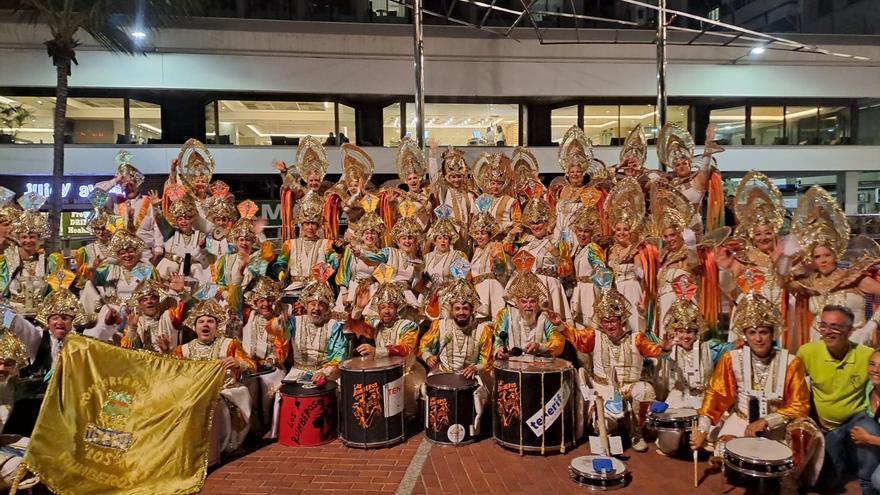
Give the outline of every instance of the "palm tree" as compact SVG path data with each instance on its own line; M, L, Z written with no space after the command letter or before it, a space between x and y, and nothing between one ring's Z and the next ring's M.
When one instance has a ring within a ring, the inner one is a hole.
M12 8L21 19L34 24L46 25L50 30L52 38L44 43L57 71L56 98L54 118L54 152L53 175L51 183L53 193L50 200L50 245L53 250L60 248L59 239L61 204L61 186L64 175L64 152L68 87L68 79L71 74L71 63L78 64L75 51L80 44L78 36L82 30L108 51L127 54L144 53L139 43L146 33L154 33L160 28L168 26L173 19L190 15L201 1L195 0L12 0Z

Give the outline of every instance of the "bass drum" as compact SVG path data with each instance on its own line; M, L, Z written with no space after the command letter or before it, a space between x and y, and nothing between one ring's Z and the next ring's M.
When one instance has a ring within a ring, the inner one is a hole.
M473 441L472 428L475 416L474 401L474 393L478 387L477 381L455 373L443 373L426 377L426 419L425 430L427 439L434 443L453 445L462 445Z
M390 446L403 441L405 432L404 405L404 359L396 356L383 358L361 357L349 359L340 364L340 438L347 446L365 448L376 448Z
M337 386L335 382L328 382L322 386L296 383L282 385L280 390L281 402L278 438L280 444L287 446L314 446L326 444L334 440L338 437L337 423L338 419L336 390Z

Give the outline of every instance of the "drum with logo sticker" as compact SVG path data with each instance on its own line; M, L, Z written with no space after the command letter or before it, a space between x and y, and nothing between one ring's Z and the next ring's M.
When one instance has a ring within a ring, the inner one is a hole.
M405 432L404 405L404 359L396 356L384 357L369 357L363 356L341 362L339 412L340 438L347 446L365 448L376 448L390 446L403 441Z
M337 423L338 419L337 408L336 383L329 381L322 386L312 384L292 383L285 384L280 388L281 400L278 433L278 439L281 444L287 446L313 446L322 445L335 440L338 436Z
M472 430L475 418L474 401L474 393L478 387L478 382L456 373L443 373L426 377L426 407L425 430L427 439L432 442L442 444L459 445L473 442Z
M493 430L496 441L503 447L523 453L563 453L575 444L574 369L568 361L557 358L528 357L524 359L499 360L494 362L495 382L493 401Z

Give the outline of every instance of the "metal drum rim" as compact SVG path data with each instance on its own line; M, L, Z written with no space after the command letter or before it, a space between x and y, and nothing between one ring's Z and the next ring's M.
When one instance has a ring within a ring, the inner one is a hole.
M432 388L438 390L452 390L450 391L467 390L473 388L479 388L479 383L475 379L471 379L472 383L462 387L455 387L447 385L431 385L428 381L432 376L428 376L425 380L426 387ZM434 376L438 375L433 375Z
M562 447L557 443L552 446L539 447L533 446L524 446L507 442L495 437L496 442L501 446L509 450L516 451L534 452L539 453L543 450L546 453L554 454L555 453L562 453ZM576 444L573 439L561 445L568 451L568 448Z
M793 467L780 471L772 472L757 471L737 466L731 462L729 460L727 456L725 456L724 461L725 466L737 472L751 477L762 478L781 478L787 476L793 469Z
M364 372L371 372L386 371L402 366L405 361L404 359L398 356L390 356L378 359L387 359L392 361L391 364L369 368L355 368L347 367L345 364L357 360L365 361L368 359L376 360L376 358L366 358L361 356L359 357L350 358L340 363L339 368L341 371Z
M764 464L774 466L782 466L787 464L793 462L793 454L784 459L774 460L760 459L745 455L741 455L726 448L730 441L725 443L725 456L729 455L736 458L752 462L758 464ZM781 442L777 442L774 440L766 439L781 444L787 448L791 449L786 445ZM745 438L744 436L739 438Z
M530 366L522 369L515 369L501 366L502 364L509 363L509 360L495 360L493 363L493 369L497 370L521 373L527 373L534 374L552 372L558 372L573 371L574 367L571 362L560 358L552 358L551 364L561 363L566 365L562 367L549 369L549 368L534 367Z

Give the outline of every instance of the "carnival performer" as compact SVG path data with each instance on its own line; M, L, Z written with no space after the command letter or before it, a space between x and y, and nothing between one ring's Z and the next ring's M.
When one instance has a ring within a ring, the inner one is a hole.
M865 309L865 295L880 296L880 283L866 273L880 258L880 249L874 241L864 236L849 238L850 228L845 215L833 197L819 186L812 186L800 200L794 213L789 236L783 240L782 253L777 265L789 288L797 297L795 321L796 335L795 346L820 339L818 314L827 305L838 305L848 307L854 313L852 340L858 343L867 343L872 341L880 319L880 312L875 312L872 318L866 322ZM847 268L839 268L840 261L846 262ZM791 270L792 260L799 261Z
M676 123L668 122L660 129L656 142L658 159L661 164L672 171L669 180L670 184L677 189L691 205L692 216L686 226L698 234L711 231L723 225L723 194L720 175L714 168L712 155L725 150L714 142L714 126L710 125L706 132L706 143L697 170L693 171L693 164L696 158L694 139L688 131ZM708 191L709 195L706 222L702 218L702 202Z
M109 196L101 190L93 190L89 198L95 210L89 214L86 226L87 230L94 236L95 240L84 245L72 253L77 273L83 285L86 280L81 276L88 270L94 270L106 260L110 260L112 254L109 249L109 244L113 234L108 228L108 223L112 220L106 212L105 206Z
M2 432L13 409L17 400L22 396L22 387L19 378L19 371L28 364L28 357L22 342L13 332L4 329L0 334L0 391L0 432ZM6 490L11 487L19 466L29 445L29 438L25 436L5 434L0 436L0 489ZM19 482L19 488L26 488L33 487L40 480L35 477L30 477Z
M296 217L296 223L299 227L299 236L285 241L282 247L282 251L275 263L279 270L284 273L283 280L288 284L283 291L288 295L297 296L311 278L311 268L319 263L326 263L335 270L339 263L338 256L333 250L333 241L329 239L322 239L320 233L323 220L323 202L321 197L310 190L299 204Z
M431 175L432 184L433 202L441 206L448 206L450 213L448 217L455 229L457 243L456 249L467 252L465 236L468 230L468 223L474 210L475 195L470 189L470 168L462 152L450 146L442 155L442 176ZM436 142L431 141L429 155L429 170L439 170L436 165L438 152Z
M207 147L197 139L189 138L181 148L178 157L172 160L169 175L163 190L163 209L168 217L168 212L175 199L167 197L167 190L181 186L185 187L186 195L192 200L196 213L190 218L194 228L204 233L211 232L216 226L210 221L209 212L211 204L216 197L213 192L211 180L215 170L215 161ZM172 213L171 218L175 218Z
M353 239L343 253L335 279L339 292L334 309L336 313L347 314L354 302L355 296L360 286L369 286L372 294L377 289L377 283L372 277L372 273L377 265L386 261L386 255L382 249L382 240L385 232L385 226L381 218L376 212L379 202L378 197L371 194L364 197L361 201L361 207L365 212L353 229L349 228L353 233Z
M341 145L342 157L342 176L337 184L332 187L325 195L324 214L325 218L324 227L324 237L335 240L340 238L339 228L341 216L345 214L348 225L356 224L365 213L360 204L374 170L374 164L372 159L362 148L348 143ZM344 237L350 242L353 240L348 237Z
M121 218L123 228L135 235L142 241L143 247L141 254L143 261L148 262L154 255L154 249L161 247L164 240L155 219L156 214L154 206L161 202L155 190L148 195L142 195L139 190L145 178L143 174L135 167L131 163L133 157L130 152L123 150L116 155L117 173L115 177L107 181L96 183L95 188L109 194L112 189L118 185L122 190L123 194L119 196L115 194L108 196L111 200L107 204L110 213Z
M716 259L718 266L728 271L735 280L735 292L730 297L735 303L748 292L753 291L778 304L781 312L788 309L788 297L775 268L775 264L779 255L777 237L784 222L785 210L780 192L768 177L759 172L750 171L739 184L736 194L735 212L737 223L733 236L716 249ZM743 336L728 331L729 340L733 341ZM783 333L784 344L788 338L787 331ZM735 306L731 311L731 321L735 312Z
M125 323L124 332L120 345L125 348L142 349L155 352L164 352L164 349L173 349L183 342L182 333L182 326L185 315L185 303L170 293L180 293L184 288L182 276L175 276L168 290L154 280L147 280L140 283L120 313L113 312L105 318L105 322L112 322ZM84 331L86 335L113 343L115 335L113 324Z
M425 368L416 362L419 329L417 324L411 320L399 316L401 311L408 304L399 283L395 281L393 267L384 264L377 267L373 277L380 283L375 293L371 298L367 287L362 287L356 297L353 311L347 326L356 336L353 350L355 355L380 357L397 356L405 359L404 381L405 385L404 408L407 417L414 418L418 411L418 395L426 376ZM363 311L368 305L372 305L376 316L364 316Z
M250 284L254 278L266 274L268 263L274 259L274 252L270 244L265 243L261 246L257 246L258 238L254 225L253 217L257 210L257 205L250 200L244 200L238 207L241 217L227 233L227 241L234 245L234 253L220 256L213 266L212 276L214 283L227 290L238 291ZM236 296L227 296L228 301Z
M588 401L591 420L595 427L597 419L595 409L597 405L590 392L590 383L595 394L603 398L605 410L606 426L608 432L627 430L634 451L645 452L648 448L642 434L649 404L656 397L653 385L641 378L644 359L659 357L671 351L674 341L667 335L660 344L652 343L646 334L629 326L630 304L612 285L613 275L607 270L597 270L593 280L601 290L595 304L593 320L598 326L598 331L593 328L577 328L567 325L563 328L565 336L579 352L592 354L592 369L590 374L582 367L578 372L578 379L583 400Z
M597 242L601 234L601 224L598 206L603 199L597 191L589 189L582 196L582 207L576 211L572 217L570 225L574 232L576 242L570 250L572 254L575 283L571 298L571 309L574 324L582 326L595 326L592 321L593 309L597 292L592 280L593 270L598 267L605 266L605 251Z
M550 307L567 322L572 322L572 315L568 298L560 279L571 275L573 271L568 242L555 240L551 235L554 223L553 211L537 190L524 209L522 218L523 224L530 232L520 239L515 239L523 226L514 227L505 238L505 250L513 256L520 250L528 251L536 260L532 267L533 271L547 287Z
M489 212L491 201L486 195L482 195L474 202L478 212L470 222L470 233L475 245L473 254L471 258L471 268L472 281L480 297L480 312L490 316L497 315L505 306L504 298L510 262L507 254L504 250L503 243L495 240L500 231L496 217Z
M39 208L44 204L47 198L29 192L17 200L23 209L13 224L13 233L16 244L7 248L4 254L5 264L5 273L0 272L0 277L7 280L7 291L11 302L29 314L40 304L50 287L47 283L47 277L64 268L64 260L60 253L47 254L41 247L43 239L48 238L49 230L47 219L39 212Z
M238 217L238 212L233 203L229 198L227 185L221 181L216 181L211 185L212 195L206 214L213 228L205 234L205 247L209 256L208 260L212 264L216 262L218 258L234 252L234 243L230 243L227 238L228 233L235 223Z
M419 304L418 297L414 291L420 284L421 276L424 263L420 253L420 246L419 239L423 234L421 224L415 219L418 206L407 200L398 203L399 217L391 231L391 239L396 243L396 247L387 247L383 249L385 263L394 269L393 274L394 281L400 289L407 305L398 308L406 318L418 322L424 317L418 314Z
M196 204L185 192L181 186L176 191L172 187L164 193L171 198L172 203L168 210L169 222L174 228L173 233L164 242L164 254L157 264L157 270L161 278L167 280L173 272L179 274L193 277L201 282L208 282L210 278L210 270L206 274L202 268L208 264L208 254L206 250L206 239L205 234L194 228L194 222L199 214Z
M215 408L211 438L208 451L208 464L212 465L219 461L220 454L233 453L239 449L249 430L252 407L250 395L246 387L241 384L242 374L255 372L256 367L254 362L243 349L240 342L236 339L225 337L223 329L228 317L227 310L212 299L206 299L196 304L188 313L184 325L192 329L196 335L196 339L173 349L174 356L181 359L204 360L220 360L222 365L227 371L227 376L220 393L221 398Z
M18 206L13 200L15 196L14 191L0 185L0 256L16 241L13 238L13 223L18 217L20 213ZM0 284L0 292L4 291L5 287Z
M632 128L625 139L620 152L618 165L615 167L616 173L620 178L627 177L631 177L635 179L646 193L648 189L648 184L661 178L658 171L645 169L644 166L647 160L647 152L648 146L646 137L640 122Z
M426 231L431 221L431 202L429 189L425 186L424 182L427 171L427 163L424 155L416 140L406 137L401 141L397 151L395 164L401 185L394 188L387 188L380 192L380 215L388 228L393 229L398 219L397 215L401 203L410 202L414 208L412 219L418 224L420 232Z
M457 259L467 261L467 255L463 252L453 248L459 236L453 217L453 209L448 205L442 205L435 208L436 219L427 234L428 240L433 246L432 250L425 255L423 271L423 277L430 279L426 284L426 292L421 294L419 303L426 315L432 319L441 317L443 307L439 302L439 294L452 282L453 278L450 268Z
M511 156L511 167L513 171L513 178L512 180L515 196L521 208L530 200L529 191L537 184L541 183L539 176L539 165L534 154L525 147L519 146L513 149Z
M647 318L641 313L649 313L649 302L652 298L649 289L656 287L656 267L659 254L654 246L642 241L642 228L646 212L645 197L638 183L634 178L625 178L618 181L605 200L605 207L612 230L612 244L607 253L607 267L613 271L615 287L628 302L630 307L639 309L628 312L629 318L628 326L636 331L645 331Z
M493 346L495 359L505 360L512 356L517 356L523 354L556 357L562 353L565 341L558 327L562 325L561 320L548 307L549 300L546 285L530 269L536 258L526 251L519 251L513 260L517 273L507 289L506 296L511 305L497 312L494 325L494 339ZM555 322L551 321L548 314L554 316Z
M500 231L507 231L512 227L521 222L521 208L516 199L510 194L513 189L513 172L510 159L502 153L491 154L483 153L477 160L474 165L476 181L484 196L488 198L490 202L487 212L494 217Z
M296 154L296 163L289 168L283 161L273 161L273 166L281 173L283 180L281 194L282 238L286 240L296 236L294 221L298 202L310 191L322 196L322 182L329 165L326 151L320 140L310 135L300 139ZM304 181L305 187L299 182Z
M448 315L433 321L430 328L422 337L419 344L419 354L430 369L429 375L456 372L469 379L476 379L479 385L474 394L475 419L469 430L473 436L479 432L480 419L488 401L491 383L493 332L491 324L478 322L474 309L479 302L479 297L474 288L467 280L469 265L466 260L457 260L450 269L455 280L442 291L440 299Z
M560 143L558 157L560 166L565 174L565 183L556 195L548 193L548 199L555 208L556 223L552 231L553 237L558 240L569 240L573 238L573 232L570 225L572 217L582 204L581 196L588 182L593 186L600 185L604 188L610 186L610 175L602 162L593 156L592 144L579 127L573 126L566 131Z

